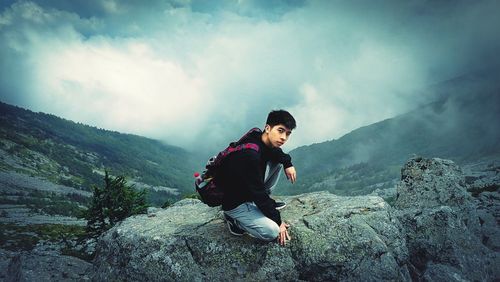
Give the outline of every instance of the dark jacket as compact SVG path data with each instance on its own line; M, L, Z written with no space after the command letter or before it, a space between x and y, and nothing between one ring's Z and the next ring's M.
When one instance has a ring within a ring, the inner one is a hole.
M275 209L275 202L266 191L264 187L264 178L266 163L270 161L283 164L284 168L292 167L291 157L283 152L280 148L269 148L262 142L261 137L262 133L258 132L254 132L239 143L256 143L259 147L259 152L252 149L246 149L232 153L223 160L217 175L217 184L224 192L224 196L222 209L227 211L235 208L245 202L254 202L264 215L281 225L281 219L279 211Z

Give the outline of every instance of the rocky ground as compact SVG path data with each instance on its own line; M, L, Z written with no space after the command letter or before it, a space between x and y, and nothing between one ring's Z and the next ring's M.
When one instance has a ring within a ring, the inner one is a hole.
M55 184L43 178L30 176L25 174L18 173L11 171L0 171L0 193L7 193L11 192L16 194L29 192L31 191L50 192L59 194L63 195L74 194L78 194L83 196L90 197L92 193L88 191L80 190L72 187L61 185Z
M324 280L472 281L498 281L500 275L494 266L499 265L500 239L500 199L498 187L500 183L500 162L493 160L486 160L460 167L447 160L415 158L409 161L402 170L402 179L395 188L375 190L370 196L342 197L323 192L284 197L289 204L282 212L283 218L292 225L290 232L293 239L287 247L262 243L248 236L234 237L227 232L220 209L208 207L195 200L184 200L167 209L150 209L147 215L132 217L108 232L99 243L93 264L74 255L92 252L96 242L91 242L89 250L82 250L82 244L61 235L80 232L70 228L83 228L85 221L72 217L39 213L22 204L4 203L0 205L1 244L0 253L0 281L48 281L115 280L226 280ZM29 194L38 187L48 193L78 192L20 174L0 172L0 196L7 200Z
M62 254L57 244L40 244L30 251L14 252L0 249L0 280L5 281L85 281L90 280L89 274L92 264L75 257Z
M197 200L183 200L164 210L157 212L155 216L138 216L128 219L104 235L98 246L94 279L101 281L129 279L134 281L143 280L186 281L225 280L318 280L352 279L362 281L370 278L384 280L406 280L409 276L408 269L402 262L406 261L407 253L400 231L392 223L394 217L390 214L388 205L379 197L341 197L325 192L320 192L284 198L289 204L283 211L283 218L293 226L291 230L292 241L286 248L274 243L263 243L249 237L235 237L227 232L220 209L210 208Z
M34 208L33 203L40 203L41 199L49 197L58 197L62 199L70 195L83 199L91 197L91 193L62 185L58 185L44 179L10 171L11 172L0 171L0 223L13 223L18 225L41 224L56 224L79 225L85 225L85 221L69 216L63 216L55 214L48 214Z
M498 189L491 191L491 185L481 186L483 190L475 189L476 198L468 191L470 187L460 168L451 161L438 159L426 159L415 157L407 162L402 170L402 177L396 188L396 195L392 206L378 196L341 197L326 192L312 193L283 198L289 204L282 212L283 219L291 224L290 232L293 240L284 248L275 243L263 243L249 237L234 237L227 232L221 213L217 208L210 208L195 200L184 200L158 213L129 218L105 234L98 243L92 278L98 281L127 279L134 280L188 281L228 280L345 281L497 281L500 277L500 255L496 241L484 238L500 237L498 210ZM480 181L490 183L487 177L479 177Z
M0 171L0 281L76 281L87 280L86 271L91 263L74 256L79 256L77 239L77 235L83 233L86 223L84 219L56 214L59 210L67 208L67 204L72 202L71 197L81 200L90 197L91 193L70 187L55 184L45 179L11 171ZM47 205L46 203L60 203L60 207ZM72 207L81 207L81 203L73 202Z

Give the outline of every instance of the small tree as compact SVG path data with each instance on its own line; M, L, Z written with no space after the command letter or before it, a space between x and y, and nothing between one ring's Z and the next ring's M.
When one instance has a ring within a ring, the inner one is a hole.
M127 185L125 178L121 175L114 178L109 176L109 173L106 169L104 179L105 187L92 186L93 196L90 206L86 212L87 226L87 232L93 236L97 236L113 226L118 222L132 215L147 212L146 194L146 190L137 191L131 186Z

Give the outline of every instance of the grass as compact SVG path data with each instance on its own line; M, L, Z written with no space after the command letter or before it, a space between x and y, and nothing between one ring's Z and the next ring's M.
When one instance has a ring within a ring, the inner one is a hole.
M1 248L13 251L18 251L22 250L27 251L32 250L39 241L49 241L56 242L60 241L79 240L85 236L85 226L54 224L38 224L22 226L10 223L0 223L0 246Z

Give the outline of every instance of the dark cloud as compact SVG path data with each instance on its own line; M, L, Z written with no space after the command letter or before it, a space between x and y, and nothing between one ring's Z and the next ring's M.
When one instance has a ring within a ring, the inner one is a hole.
M251 126L262 126L269 110L283 108L290 110L298 119L298 127L287 148L340 137L355 128L399 114L434 99L433 93L418 91L428 85L470 72L500 65L497 52L500 48L500 37L495 29L499 24L500 1L196 1L111 1L56 1L43 0L39 1L3 1L0 14L0 90L3 101L107 128L146 135L178 145L205 149L222 147ZM101 112L111 100L115 104L114 111Z

